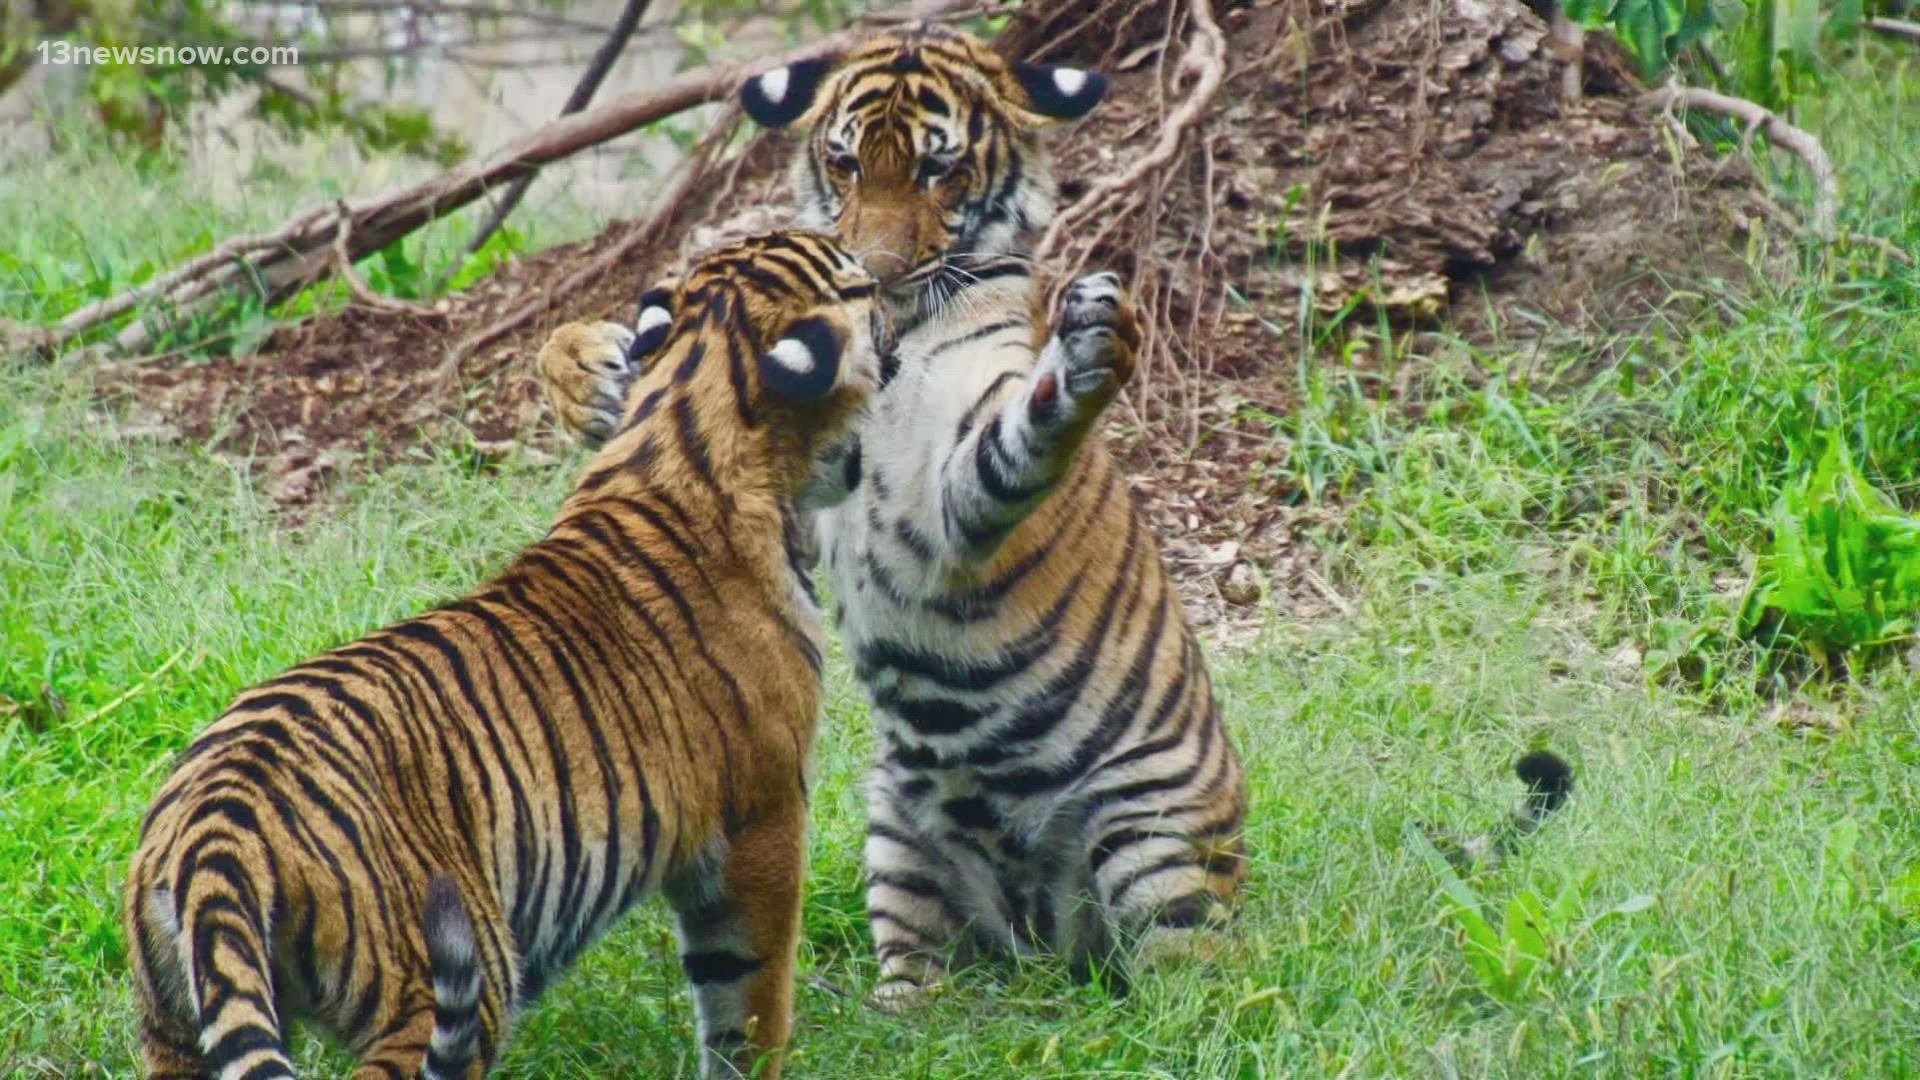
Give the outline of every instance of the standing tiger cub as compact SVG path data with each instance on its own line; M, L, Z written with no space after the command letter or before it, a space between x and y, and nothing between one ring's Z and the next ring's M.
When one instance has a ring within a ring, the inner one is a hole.
M878 36L845 53L777 68L745 83L742 103L760 124L806 129L790 178L804 226L829 229L881 275L902 330L898 375L877 399L840 476L852 496L817 520L844 643L874 706L877 752L868 788L867 904L880 970L876 1003L903 1007L938 985L949 963L980 953L1054 951L1083 963L1140 954L1158 958L1213 952L1243 877L1244 780L1205 666L1157 548L1098 432L1100 416L1133 372L1138 325L1117 277L1099 273L1073 283L1055 320L1038 307L1029 252L1054 215L1056 189L1040 136L1046 127L1086 115L1100 101L1106 81L1084 69L1007 63L968 35L928 26ZM591 443L632 390L618 358L576 355L548 346L540 371L562 424Z
M677 288L652 293L639 338L618 326L575 328L588 349L647 353L626 408L547 535L468 597L336 649L246 692L185 752L148 814L127 885L125 909L148 1068L153 1077L289 1078L286 1021L299 1014L333 1030L363 1061L358 1078L482 1076L499 1052L510 1017L643 895L661 889L675 911L709 1073L776 1075L789 1030L804 857L806 773L817 720L823 627L799 558L802 507L815 498L819 467L879 385L890 333L873 278L824 236L797 233L757 238L704 257Z

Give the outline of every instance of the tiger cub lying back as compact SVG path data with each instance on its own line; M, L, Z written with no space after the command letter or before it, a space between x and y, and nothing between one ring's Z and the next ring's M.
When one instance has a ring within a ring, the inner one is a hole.
M877 1001L905 1005L939 982L947 963L979 952L1053 950L1087 962L1137 944L1152 957L1211 952L1243 877L1244 780L1201 655L1150 533L1096 430L1100 415L1132 373L1139 329L1116 277L1096 274L1072 285L1056 322L1037 309L1027 253L1054 213L1055 185L1039 136L1044 126L1085 115L1100 99L1105 82L1092 71L1005 62L975 38L933 26L878 36L846 52L769 71L742 88L746 110L763 124L806 128L791 178L806 224L829 229L887 276L888 302L903 319L899 375L876 401L841 478L854 495L818 519L844 643L874 704L877 752L869 787L868 910L881 970ZM542 354L542 377L563 423L590 441L628 391L620 365L551 348Z
M362 1058L360 1077L478 1077L498 1055L509 1018L643 895L660 888L676 912L709 1072L745 1072L788 1039L804 854L805 776L818 713L823 628L795 554L815 459L844 435L879 382L889 333L872 278L828 239L798 232L757 238L706 256L643 322L651 366L639 375L624 415L546 535L470 596L332 651L244 693L184 754L147 816L124 903L149 1071L157 1077L287 1078L286 1022L297 1013L332 1029Z

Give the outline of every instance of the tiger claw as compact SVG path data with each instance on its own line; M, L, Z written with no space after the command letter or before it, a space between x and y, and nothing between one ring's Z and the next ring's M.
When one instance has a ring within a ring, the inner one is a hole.
M637 338L635 331L611 321L591 324L571 323L557 328L540 350L538 361L543 391L560 425L572 437L588 445L599 445L613 434L622 415L626 393L640 366L629 354Z
M1036 422L1067 423L1077 419L1087 419L1105 407L1115 393L1132 377L1140 335L1137 320L1116 273L1102 272L1079 277L1066 292L1053 336L1039 358L1040 374L1036 377L1031 398Z

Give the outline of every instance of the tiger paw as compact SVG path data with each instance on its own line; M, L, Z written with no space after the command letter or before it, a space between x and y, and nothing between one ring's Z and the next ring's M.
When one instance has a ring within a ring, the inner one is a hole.
M553 332L538 354L538 369L543 391L562 428L575 439L589 446L598 446L611 436L623 415L626 392L661 345L671 328L674 286L669 284L650 289L639 298L636 324L632 330L613 322L567 323Z
M538 368L543 391L563 431L588 446L597 446L611 436L621 418L626 390L638 372L638 365L629 361L629 351L636 337L635 332L614 322L568 323L555 330L538 353Z
M945 989L944 981L936 979L918 983L911 978L896 976L884 979L868 996L868 1005L877 1011L893 1015L900 1015L923 1008L939 997Z
M1227 938L1223 930L1211 927L1161 927L1150 928L1139 940L1134 953L1134 963L1142 970L1160 970L1195 962L1206 964L1216 962L1226 948Z
M1088 420L1098 414L1133 376L1141 336L1138 318L1116 273L1103 272L1081 277L1068 288L1053 335L1037 360L1038 371L1032 389L1032 416L1036 424L1063 424Z

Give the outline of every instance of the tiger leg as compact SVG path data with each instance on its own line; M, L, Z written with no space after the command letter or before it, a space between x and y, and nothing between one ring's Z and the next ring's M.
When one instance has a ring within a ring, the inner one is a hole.
M805 801L797 795L785 805L762 812L667 889L668 900L676 911L684 966L695 996L703 1054L702 1075L778 1077L792 1019L794 969L805 867Z
M1059 322L1036 359L1023 388L1000 383L969 410L967 434L949 450L941 466L940 507L946 542L976 558L989 554L1050 490L1064 473L1098 417L1133 374L1140 335L1138 320L1116 275L1109 272L1083 276L1068 289Z
M411 1080L422 1075L434 1029L434 1005L431 989L424 985L406 996L405 1003L388 1023L382 1026L381 1034L365 1047L360 1056L360 1065L352 1074L352 1080Z
M150 1020L143 1024L141 1038L145 1075L152 1080L198 1080L212 1076L209 1063L195 1044L193 1034L185 1029L176 1029L169 1025L159 1025Z
M1131 949L1133 961L1147 968L1190 958L1206 961L1214 959L1222 949L1240 876L1241 854L1237 836L1200 836L1166 825L1126 823L1103 832L1089 850L1088 858L1093 886L1117 943Z
M885 766L876 769L870 783L868 835L865 850L867 912L881 972L870 1002L882 1011L901 1012L922 1004L938 992L946 977L948 959L964 947L965 919L963 901L950 891L963 887L963 874L916 824L915 806L899 794Z
M191 1022L192 1007L185 993L183 972L178 959L178 928L171 922L171 896L139 884L153 873L136 863L128 890L126 927L129 937L129 954L142 1021L140 1037L146 1076L159 1080L192 1080L213 1075L211 1064L199 1048L197 1026Z

